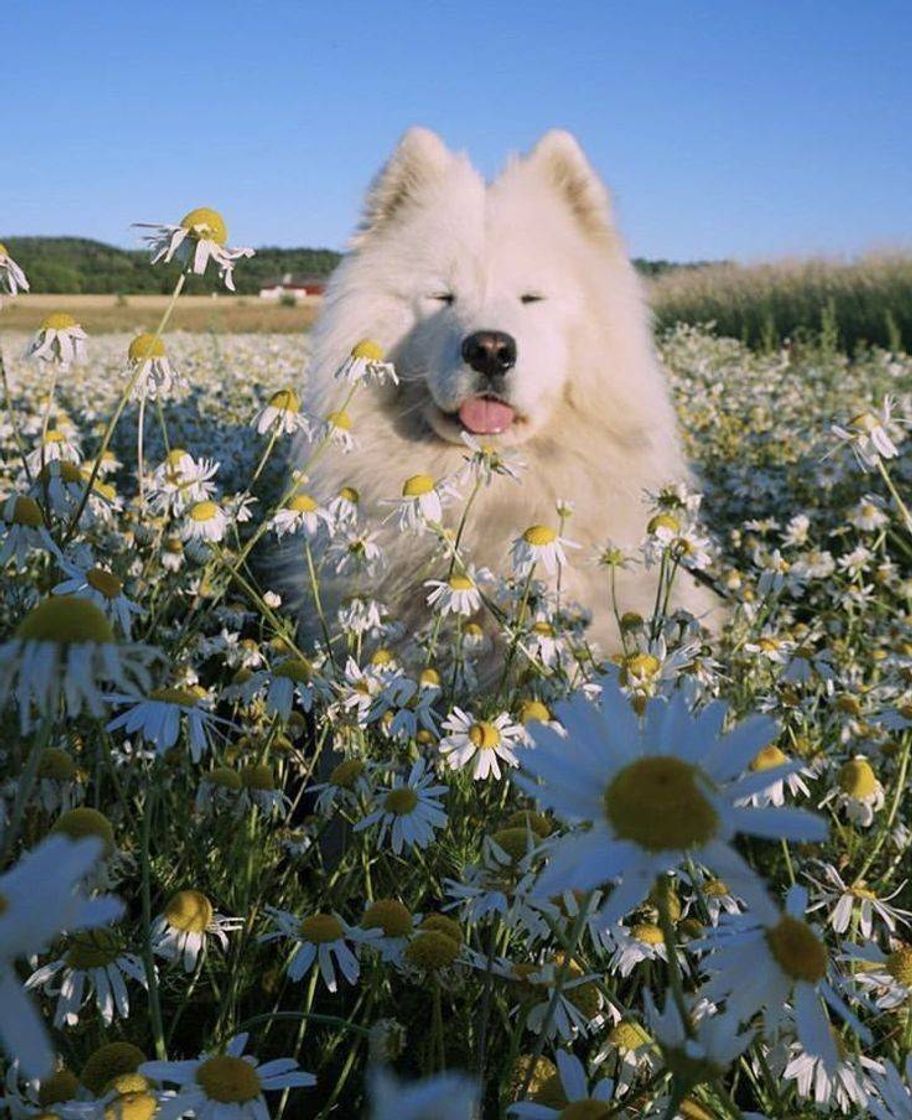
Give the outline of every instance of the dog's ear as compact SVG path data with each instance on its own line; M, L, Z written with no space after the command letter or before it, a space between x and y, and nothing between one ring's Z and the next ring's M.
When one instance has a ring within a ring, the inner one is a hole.
M539 141L524 161L526 168L536 171L558 192L588 234L598 237L614 236L614 230L611 199L608 190L589 162L576 139L567 131L555 129L547 132Z
M355 245L387 224L403 206L420 195L427 186L442 179L455 158L437 134L425 128L414 126L404 134L389 160L374 179L368 191L362 219L354 239Z

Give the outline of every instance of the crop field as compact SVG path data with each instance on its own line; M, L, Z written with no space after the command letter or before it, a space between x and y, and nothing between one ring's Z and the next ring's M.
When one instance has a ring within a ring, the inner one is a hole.
M303 410L311 305L262 308L255 299L68 297L60 309L26 293L0 308L0 1047L10 1116L92 1120L350 1118L395 1099L385 1116L562 1118L909 1117L912 1040L912 797L908 796L912 727L912 359L895 344L846 349L825 329L788 348L669 321L658 339L701 492L674 483L643 499L642 547L634 554L570 552L551 575L535 541L574 538L572 502L546 526L515 525L516 546L490 578L476 576L457 532L480 488L522 486L522 456L467 446L462 471L428 483L446 504L442 522L416 499L419 460L382 508L363 508L357 493L312 490L307 462L345 453L359 432ZM623 641L613 650L588 643L584 610L559 598L561 564L600 564L609 601L618 565L649 565L660 585L654 614L645 618L614 601ZM372 530L384 517L440 540L437 566L415 574L414 599L427 603L424 623L407 630L372 590L385 561ZM668 606L668 587L698 572L728 604L720 635ZM339 410L384 369L370 346L354 353L339 382ZM324 610L320 582L329 571L351 578L351 594L336 614ZM274 558L279 541L308 576L296 589L284 583ZM297 624L305 612L323 637L306 645ZM307 448L293 476L288 457L293 439Z

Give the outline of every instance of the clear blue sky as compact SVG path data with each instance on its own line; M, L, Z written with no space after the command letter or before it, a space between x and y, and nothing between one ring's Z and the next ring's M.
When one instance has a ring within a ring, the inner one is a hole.
M850 253L895 242L910 245L912 210L912 5L906 0L722 0L718 2L642 0L462 0L456 3L427 0L183 0L1 0L0 5L0 154L0 234L78 234L130 246L134 220L177 220L194 205L212 205L226 214L232 244L343 246L370 177L407 125L423 122L493 175L508 151L526 148L549 126L573 129L614 190L628 245L636 255L681 259L730 257L744 259L798 252Z

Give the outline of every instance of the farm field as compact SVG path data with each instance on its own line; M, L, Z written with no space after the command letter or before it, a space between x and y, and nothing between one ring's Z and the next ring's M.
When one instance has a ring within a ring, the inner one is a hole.
M854 1117L888 1097L912 1048L908 787L912 733L911 357L877 347L849 357L825 334L798 347L760 349L680 323L659 338L702 496L674 485L643 500L643 545L635 556L569 554L569 563L601 564L608 598L615 564L650 564L664 587L697 571L728 601L728 621L714 638L691 616L662 608L644 619L617 603L623 646L599 651L586 642L584 606L561 601L558 581L527 548L485 576L402 491L380 509L362 509L354 493L325 494L290 476L287 458L294 432L309 433L310 454L345 455L340 429L300 410L308 349L300 327L236 331L249 314L310 317L315 307L262 308L223 297L179 302L161 354L129 345L163 313L158 299L69 298L64 305L89 326L83 359L68 367L24 357L32 323L57 305L35 296L0 309L5 406L0 417L0 759L0 842L4 863L37 884L48 916L76 888L86 929L36 934L4 974L0 1034L22 1063L6 1079L15 1115L151 1120L206 1090L243 1104L265 1087L275 1117L362 1116L367 1092L421 1077L433 1109L477 1095L485 1117L814 1117L834 1108ZM425 624L406 633L371 589L383 563L370 529L386 516L441 538L440 566L412 573L414 597L427 601ZM471 517L473 487L522 485L521 458L468 448L459 477L430 481L448 497L447 522ZM353 593L336 616L323 615L319 580L330 571L348 574ZM309 576L297 602L274 561L280 539ZM296 626L303 610L324 637L306 648ZM554 512L552 531L573 540L573 511ZM11 875L0 886L14 916L22 889ZM28 1075L49 1052L57 1072L39 1083ZM486 666L495 639L501 651L493 678Z

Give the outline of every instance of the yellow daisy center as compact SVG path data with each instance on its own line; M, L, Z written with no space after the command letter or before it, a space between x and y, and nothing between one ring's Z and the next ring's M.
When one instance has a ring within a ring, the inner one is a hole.
M109 929L97 929L75 935L66 954L67 965L73 969L82 970L93 968L102 968L116 960L120 952L121 947L115 935Z
M73 841L93 836L101 840L103 845L103 855L106 857L112 854L115 849L114 834L112 824L104 814L92 808L84 806L63 812L51 829L51 833L68 835Z
M433 491L435 483L433 478L426 474L417 474L408 478L402 486L402 497L413 498L418 497L429 493Z
M788 757L774 744L769 744L758 752L750 764L749 769L753 771L766 771L788 763Z
M110 572L96 566L87 572L86 580L89 585L109 600L114 600L121 594L123 587L123 582Z
M588 1098L571 1102L558 1113L559 1120L599 1120L610 1115L611 1111L611 1103Z
M67 752L58 748L47 748L42 752L38 772L40 778L61 781L70 781L74 779L77 771L76 764Z
M189 511L189 515L192 520L198 522L207 522L216 518L219 511L218 504L210 500L204 500L193 505Z
M352 426L351 418L347 411L343 410L331 411L327 416L327 422L333 427L346 431L350 431Z
M313 512L318 508L318 504L313 497L307 494L299 494L289 500L287 504L287 508L292 511L298 513Z
M9 252L6 245L0 241L0 256L9 257Z
M551 713L545 704L538 700L524 700L520 709L520 719L523 724L527 724L534 721L541 722L548 722L551 718Z
M266 764L254 764L244 768L241 773L242 784L247 788L262 791L271 791L276 788L274 775L271 768Z
M358 490L349 486L344 486L339 492L339 497L353 504L357 504L360 500L360 495Z
M623 1020L613 1028L608 1037L608 1042L621 1051L632 1051L650 1042L652 1038L641 1025L631 1020Z
M104 1111L104 1120L152 1120L158 1108L158 1102L153 1095L145 1091L120 1093Z
M340 921L334 915L326 913L319 913L302 920L299 924L299 931L302 939L315 944L329 943L338 940L344 936L344 931Z
M869 412L864 412L853 417L849 422L849 427L854 428L863 432L871 433L881 426L880 420L873 414Z
M412 931L412 914L404 904L395 899L378 899L368 907L361 921L362 928L367 929L380 928L387 937L403 937Z
M439 672L433 667L427 667L420 672L419 677L419 685L426 687L440 687L441 683L441 677Z
M46 317L41 324L42 330L66 330L78 326L77 321L71 314L60 312L55 312Z
M475 586L469 577L456 575L452 577L448 580L448 584L451 590L456 591L466 591L470 590Z
M201 695L192 689L176 687L162 687L150 691L150 699L164 703L187 707L194 707Z
M651 923L640 923L631 928L631 934L635 939L647 945L656 946L660 945L664 943L664 936L659 926Z
M46 599L33 608L17 628L16 636L27 641L47 641L65 645L83 643L109 644L114 642L113 629L102 611L90 601L73 596L55 596Z
M907 988L912 988L912 946L902 946L891 953L888 958L886 964L887 971L894 979Z
M283 389L272 394L269 401L269 405L276 409L292 413L296 413L300 411L300 401L298 395L291 389Z
M621 683L626 684L646 681L656 675L661 670L661 661L653 654L641 652L627 656L623 660L621 670Z
M487 721L481 721L469 727L468 734L469 740L475 748L481 750L488 749L493 750L501 743L501 735L498 729L491 723Z
M697 768L673 757L656 756L638 760L620 770L611 781L603 796L606 816L619 838L630 840L648 851L679 850L702 846L714 836L719 822L718 814L701 789L701 774Z
M517 1097L531 1067L532 1073L528 1089L528 1098L535 1102L558 1110L567 1103L557 1068L551 1060L542 1055L533 1061L532 1055L519 1056L511 1080L513 1095Z
M261 1085L259 1077L252 1065L242 1059L225 1055L217 1055L203 1062L196 1071L196 1080L203 1088L208 1098L223 1103L242 1103L256 1099L261 1094Z
M160 338L151 333L141 333L132 340L128 349L128 356L131 362L138 363L151 359L164 357L166 351L164 341Z
M660 529L675 533L679 532L681 526L679 520L669 513L660 513L651 518L647 526L647 533L654 534Z
M142 1063L146 1061L146 1055L135 1045L124 1042L115 1042L103 1045L92 1052L83 1067L80 1079L83 1085L95 1095L100 1095L107 1086L118 1077L134 1073Z
M368 361L382 361L384 356L382 348L375 342L369 339L365 339L358 342L351 351L351 357L358 359L362 359Z
M384 809L388 812L398 816L404 816L413 812L419 801L418 794L409 787L405 786L388 791L384 800Z
M530 829L533 833L542 838L548 837L552 831L552 826L547 817L542 814L529 810L517 810L507 820L507 827L520 827L524 829Z
M515 863L527 855L529 848L529 833L525 827L514 826L501 829L491 835L493 840Z
M435 930L427 930L419 934L407 947L404 955L410 964L425 971L431 972L443 969L452 964L460 952L460 945L445 934Z
M553 543L557 538L557 532L550 528L542 525L533 525L525 530L523 534L523 539L526 543L535 547L542 547Z
M189 232L191 236L198 240L207 240L223 246L227 242L228 234L224 220L218 212L210 208L201 207L192 210L181 220L180 225Z
M176 893L168 902L164 910L164 916L169 926L182 932L204 933L213 922L214 912L212 904L206 895L194 889L188 889Z
M231 790L236 791L242 788L242 780L241 776L238 772L227 767L217 767L205 775L205 780L214 785Z
M766 930L765 937L771 953L783 972L794 980L815 983L826 975L827 957L825 946L805 922L786 914L782 916L777 925Z
M12 523L32 528L38 528L42 522L40 507L34 499L26 496L18 496L15 501L12 513Z
M383 666L388 665L395 659L392 653L389 649L381 647L374 652L371 658L371 664L375 666Z
M443 914L431 913L422 920L420 927L423 932L432 931L440 933L452 940L458 945L462 945L464 939L462 931L457 921Z
M291 680L297 683L308 683L313 677L313 667L311 662L304 658L292 658L284 661L273 670L274 676Z
M348 789L352 788L356 781L364 773L365 765L361 759L348 759L336 765L331 772L329 778L329 784L342 788Z
M79 1089L79 1083L75 1074L70 1070L63 1068L41 1082L38 1094L39 1104L44 1107L70 1100L77 1096Z
M861 800L872 796L877 792L879 783L873 770L869 763L864 758L856 758L846 761L839 770L838 781L839 786L843 793L852 798Z

